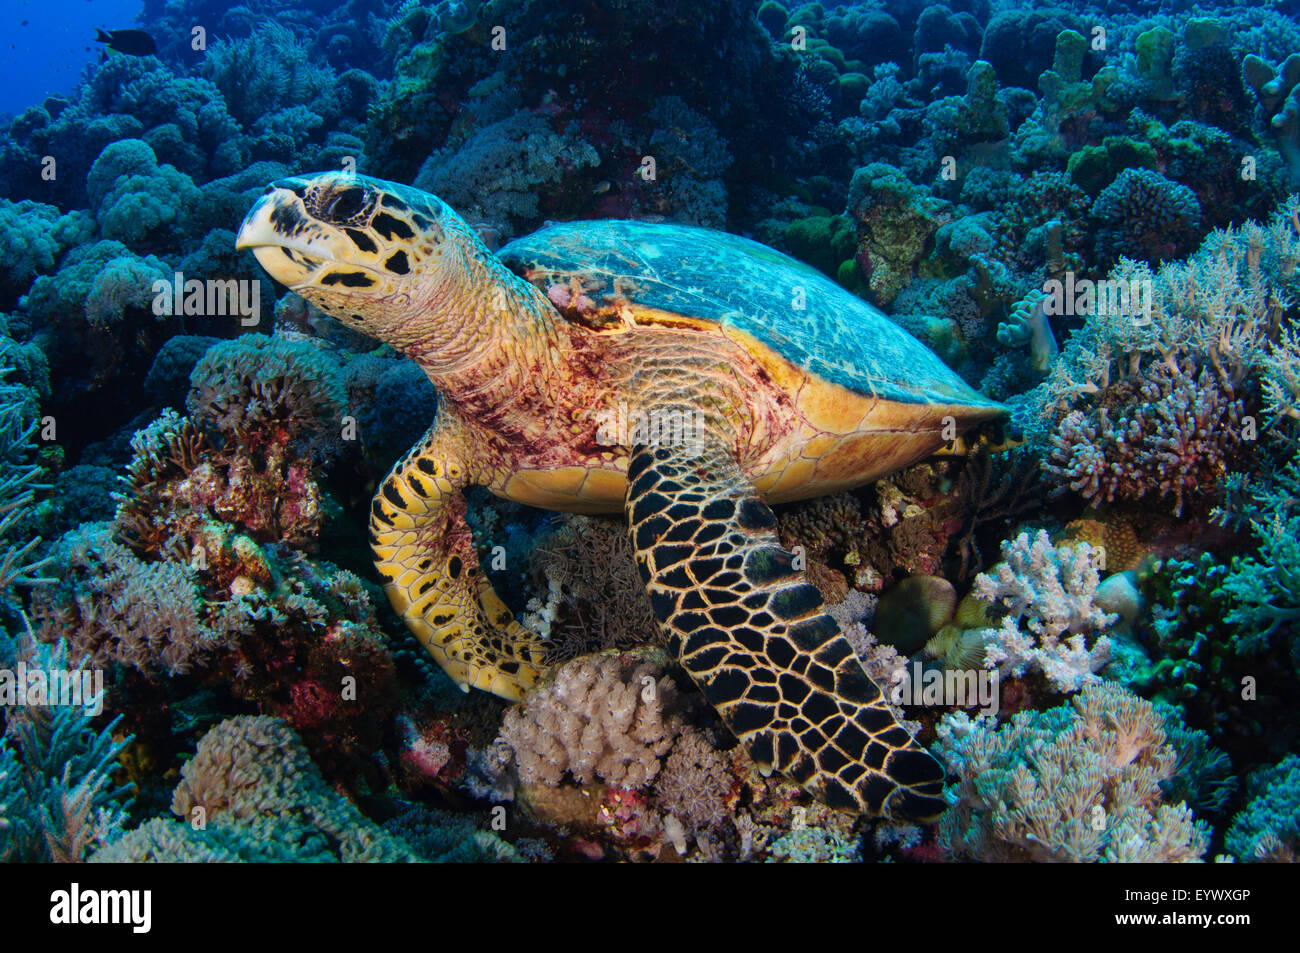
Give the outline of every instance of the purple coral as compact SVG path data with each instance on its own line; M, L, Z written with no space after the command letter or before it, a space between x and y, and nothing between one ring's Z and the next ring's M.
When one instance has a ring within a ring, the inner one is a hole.
M1233 388L1205 367L1196 375L1187 365L1175 371L1163 363L1157 364L1137 382L1135 402L1112 411L1104 406L1088 412L1071 410L1051 439L1051 451L1042 468L1058 486L1057 493L1073 490L1091 501L1139 500L1149 496L1172 497L1175 517L1181 515L1187 503L1209 496L1232 469L1243 450L1242 432L1246 410L1244 400Z

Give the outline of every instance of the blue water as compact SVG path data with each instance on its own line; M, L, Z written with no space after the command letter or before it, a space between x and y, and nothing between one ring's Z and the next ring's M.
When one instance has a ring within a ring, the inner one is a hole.
M141 0L6 0L0 7L0 114L17 113L52 94L72 92L85 66L99 59L102 45L93 42L96 27L110 30L133 27L143 5Z

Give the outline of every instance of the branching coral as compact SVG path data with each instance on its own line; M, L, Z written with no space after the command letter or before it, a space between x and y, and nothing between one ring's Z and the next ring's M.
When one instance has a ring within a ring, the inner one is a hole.
M1208 832L1184 804L1166 804L1159 785L1175 771L1176 754L1166 742L1162 720L1149 703L1109 682L1087 686L1072 704L1041 713L1021 712L1000 728L988 717L973 720L960 711L946 716L939 724L939 751L959 780L947 793L951 804L940 823L939 844L953 858L994 862L1181 862L1198 860L1208 845Z
M1232 620L1244 607L1227 584L1231 569L1209 552L1190 560L1162 559L1143 575L1142 586L1151 611L1137 631L1152 653L1152 664L1136 683L1144 693L1154 692L1185 707L1189 725L1207 731L1215 744L1231 748L1239 762L1276 758L1294 742L1297 730L1287 715L1290 689L1295 677L1287 639L1261 635L1261 629Z
M119 719L98 730L92 727L86 710L103 700L86 696L77 704L58 704L54 697L47 697L48 704L29 703L6 708L6 725L0 748L0 861L78 862L86 859L87 853L118 834L125 821L130 786L117 786L113 779L120 757L132 738L114 738ZM68 673L78 680L87 669L71 662L62 642L51 645L35 645L19 656L0 651L0 664L13 665L22 658L29 672ZM0 650L9 641L0 634Z
M1115 618L1096 605L1096 592L1100 579L1090 544L1054 547L1045 531L1040 531L1032 541L1026 532L1002 545L1004 561L976 578L974 593L1006 614L1000 627L982 632L986 647L985 664L1019 676L1030 670L1041 670L1056 690L1069 693L1096 679L1093 674L1110 659L1110 638L1101 634Z
M39 538L14 539L32 510L37 490L46 489L41 485L42 469L30 461L34 447L32 439L37 427L30 389L6 380L10 372L8 355L0 352L0 594L9 595L14 584L32 584L45 579L42 572L49 559L35 559L34 553L41 542Z
M1288 202L1266 227L1249 222L1238 229L1213 232L1189 261L1167 264L1154 274L1147 266L1125 260L1104 281L1079 293L1087 323L1070 340L1045 383L1029 395L1022 420L1030 440L1047 450L1044 472L1060 486L1073 486L1089 497L1130 500L1159 497L1172 500L1175 513L1207 503L1232 473L1249 470L1261 457L1249 451L1262 426L1257 417L1261 379L1267 392L1270 360L1278 367L1273 406L1286 413L1286 337L1277 337L1300 263L1300 223L1295 222L1295 205Z
M1104 405L1092 417L1077 409L1064 417L1051 441L1051 451L1042 468L1058 485L1057 495L1071 489L1090 501L1139 500L1149 495L1173 498L1173 515L1181 516L1189 499L1203 498L1233 470L1241 468L1248 441L1241 439L1247 415L1245 401L1205 366L1196 374L1188 364L1171 371L1166 364L1156 364L1141 378L1134 381L1132 404L1120 407L1114 420Z

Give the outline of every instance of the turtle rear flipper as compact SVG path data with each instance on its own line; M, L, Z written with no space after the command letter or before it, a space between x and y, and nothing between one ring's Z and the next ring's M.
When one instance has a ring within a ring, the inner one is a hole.
M774 514L751 487L724 441L633 447L629 466L626 508L639 567L671 650L761 767L775 768L833 807L924 820L942 812L943 769L896 720L878 687L863 670L834 619L825 613L821 593L793 568L793 555L779 545Z
M372 549L391 604L424 647L463 690L478 688L517 701L545 669L551 644L520 625L492 587L481 567L465 517L466 502L461 490L470 479L452 427L435 425L422 442L392 469L372 502L370 525Z

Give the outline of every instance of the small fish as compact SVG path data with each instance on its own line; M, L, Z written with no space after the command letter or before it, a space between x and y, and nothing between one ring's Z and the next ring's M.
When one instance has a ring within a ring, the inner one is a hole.
M145 31L132 29L105 31L97 28L96 42L103 43L116 51L131 55L140 56L152 55L157 52L156 44L152 36Z

